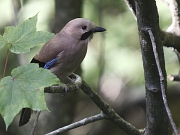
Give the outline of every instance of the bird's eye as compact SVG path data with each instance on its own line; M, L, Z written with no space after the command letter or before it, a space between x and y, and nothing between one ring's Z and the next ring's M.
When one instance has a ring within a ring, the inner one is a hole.
M82 26L83 31L84 30L87 29L87 26Z

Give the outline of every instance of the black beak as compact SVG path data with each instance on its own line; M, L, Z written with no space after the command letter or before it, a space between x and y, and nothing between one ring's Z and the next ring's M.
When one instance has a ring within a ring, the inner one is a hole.
M84 33L81 37L80 39L83 40L87 39L89 36L93 34L93 33L106 31L106 29L101 27L95 26L95 28L89 31Z
M93 33L98 32L102 32L106 31L106 29L101 27L95 26L95 28L91 30L92 32Z

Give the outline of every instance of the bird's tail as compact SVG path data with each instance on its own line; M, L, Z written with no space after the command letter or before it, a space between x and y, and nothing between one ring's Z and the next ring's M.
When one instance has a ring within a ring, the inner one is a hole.
M30 108L23 108L21 114L20 121L19 122L19 126L23 126L24 125L29 121L31 115L31 111L32 112Z

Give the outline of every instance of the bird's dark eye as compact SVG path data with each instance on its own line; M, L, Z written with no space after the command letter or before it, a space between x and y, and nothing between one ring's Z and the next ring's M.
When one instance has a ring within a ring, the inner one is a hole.
M87 29L87 26L82 26L83 31L84 30Z

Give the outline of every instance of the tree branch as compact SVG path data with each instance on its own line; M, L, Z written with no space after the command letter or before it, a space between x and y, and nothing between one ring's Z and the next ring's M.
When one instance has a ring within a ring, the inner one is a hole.
M63 85L54 85L52 86L46 87L44 90L45 93L60 93L64 94L70 92L75 92L75 88L74 90L75 87L72 85L65 85L67 86Z
M102 111L108 118L108 120L110 120L118 126L124 131L131 135L141 135L141 132L132 125L119 116L115 111L111 108L110 107L99 95L90 88L86 82L82 80L82 82L80 85L80 80L81 80L79 76L74 74L74 76L76 76L77 80L76 78L75 84L87 94L93 101ZM64 86L58 86L52 86L52 90L51 92L51 87L45 88L45 92L52 93L55 91L56 92L55 93L64 91ZM67 90L70 91L74 90L74 89L73 85L67 85ZM58 88L58 87L59 87L59 91ZM54 89L55 87L55 90ZM49 90L46 90L47 89Z
M107 117L104 113L100 113L100 114L95 115L81 120L77 122L71 124L58 129L52 132L45 134L46 135L56 135L62 133L63 133L70 130L78 127L83 126L85 125L99 120L106 119Z
M180 36L178 36L172 33L168 32L160 31L161 35L161 39L163 43L162 42L163 46L170 47L172 47L178 51L179 53L180 51Z
M77 90L76 91L75 86L77 88L81 88L82 80L82 78L78 75L73 73L73 75L72 73L70 77L73 81L74 79L74 83L76 86L70 84L62 85L56 85L50 86L45 88L44 91L46 93L60 93L64 94L70 92L74 92L74 94Z
M178 6L179 8L179 2L178 2L174 0L173 1L171 4L171 6L167 6L171 8L170 9L172 16L172 22L173 22L171 26L168 28L167 32L163 31L161 31L161 38L163 42L163 46L169 47L173 47L173 48L177 49L178 52L180 52L180 38L179 34L180 32L178 24L180 24L180 19L178 15L179 15L178 13L180 12ZM135 17L136 19L136 13L135 4L134 0L124 0L129 8L131 10ZM161 1L166 2L167 5L168 3L164 0Z
M132 125L119 116L115 111L111 108L110 107L103 99L99 97L99 95L90 88L87 83L83 81L81 87L81 88L92 100L108 117L109 119L110 120L122 129L122 130L131 135L139 135L142 133L138 130Z
M179 83L180 79L180 75L179 74L177 75L170 75L169 77L170 81L178 81Z
M134 0L124 0L129 8L130 10L133 14L136 20L136 11L135 4Z
M174 34L178 36L180 36L180 13L179 15L180 11L180 0L171 0L171 2L169 8L171 12L172 19L172 23L171 26L166 30L169 32Z
M34 135L35 134L35 130L37 126L39 117L41 112L42 111L37 111L35 120L34 121L33 127L31 131L31 135Z

